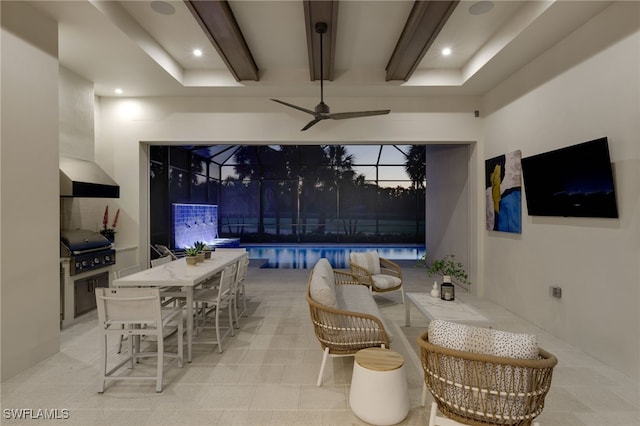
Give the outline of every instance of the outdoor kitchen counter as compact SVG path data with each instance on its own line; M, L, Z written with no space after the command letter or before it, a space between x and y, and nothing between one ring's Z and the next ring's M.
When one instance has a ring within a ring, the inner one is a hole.
M91 270L79 272L72 275L70 274L71 268L71 259L68 257L60 257L60 328L63 329L75 324L86 312L76 315L76 307L82 301L76 300L76 292L79 291L90 297L95 299L93 292L87 290L92 290L92 288L84 287L81 290L77 288L77 284L81 284L86 280L93 278L100 277L104 274L108 274L106 278L99 281L102 286L108 286L113 276L113 272L117 265L109 265L97 270ZM98 286L97 283L90 286L92 287Z

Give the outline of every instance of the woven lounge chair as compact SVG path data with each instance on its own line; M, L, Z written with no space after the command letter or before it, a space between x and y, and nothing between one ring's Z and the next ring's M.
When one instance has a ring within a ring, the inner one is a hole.
M494 425L538 425L533 420L542 412L545 397L551 385L552 371L557 362L556 356L538 348L538 359L522 359L501 357L451 349L429 343L428 331L417 338L420 350L426 388L431 392L435 401L431 406L430 426L456 425L460 424L481 426ZM438 409L445 417L437 417Z
M391 291L400 290L403 304L405 303L405 298L403 286L402 272L399 265L385 258L380 257L376 251L362 252L350 252L349 262L350 272L355 275L360 282L368 286L372 292L382 293Z

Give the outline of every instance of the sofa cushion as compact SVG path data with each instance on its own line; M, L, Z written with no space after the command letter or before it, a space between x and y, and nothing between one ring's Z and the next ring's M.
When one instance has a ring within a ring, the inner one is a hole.
M380 274L380 264L379 257L377 251L369 251L365 252L350 252L350 261L365 269L371 274Z
M335 287L336 300L337 300L337 308L354 312L370 314L380 319L390 341L394 338L393 337L390 329L383 318L379 309L367 286L359 285L339 285Z
M318 262L312 272L310 284L310 295L313 300L324 305L336 308L337 306L335 287L335 281L332 268L327 259L322 258Z
M451 349L496 356L520 359L536 359L538 355L538 349L537 336L531 334L515 333L455 323L437 319L430 322L428 330L429 341L433 344Z
M371 276L371 278L374 282L376 287L380 289L386 289L398 287L401 283L401 279L395 276L384 274L376 274Z
M320 258L314 267L313 270L314 275L319 275L327 279L327 283L332 287L336 286L335 285L335 279L332 266L329 261L325 258Z

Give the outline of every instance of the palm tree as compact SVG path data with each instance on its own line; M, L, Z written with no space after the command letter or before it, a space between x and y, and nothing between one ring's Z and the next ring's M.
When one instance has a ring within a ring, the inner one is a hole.
M328 195L335 192L335 196L331 198L335 200L335 214L337 219L340 215L340 187L346 182L351 182L354 174L352 169L353 165L354 156L348 153L347 149L341 145L329 145L325 147L326 157L327 155L328 163L326 170L326 175L324 179L325 183L325 189ZM326 223L326 210L322 208L320 216L321 223ZM322 230L324 233L324 226Z
M426 145L412 145L409 151L406 155L405 169L412 181L414 188L418 189L423 187L424 189L426 177L426 170L425 166L426 162Z
M264 235L264 214L266 209L273 208L276 222L276 235L280 235L280 228L281 211L284 206L283 199L292 191L286 179L288 167L287 156L284 147L272 146L249 146L245 145L238 149L234 155L235 164L234 169L240 181L258 182L259 186L258 235ZM276 186L265 184L265 182L276 182Z
M412 181L412 185L415 192L415 210L417 216L420 210L420 205L424 206L424 196L419 197L420 193L425 189L426 181L426 145L412 145L406 157L405 169L407 173ZM416 215L415 220L416 227L415 230L415 234L418 235L420 226L419 227L420 220Z
M327 155L322 146L317 145L307 146L297 146L297 157L292 159L291 163L290 178L298 180L298 217L295 219L298 226L298 241L300 241L300 236L307 232L306 227L309 214L312 212L314 204L318 204L318 198L325 183L328 165L328 160Z

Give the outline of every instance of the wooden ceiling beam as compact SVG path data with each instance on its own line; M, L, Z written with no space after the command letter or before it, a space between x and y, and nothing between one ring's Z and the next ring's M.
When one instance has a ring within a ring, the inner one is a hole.
M335 59L335 52L337 28L338 4L338 0L303 0L307 43L307 47L311 82L320 79L320 36L316 31L315 23L322 22L327 23L327 31L323 36L323 76L325 80L333 80Z
M386 81L395 80L407 81L415 70L458 4L459 0L447 1L443 0L425 1L417 0L414 5L386 68Z
M248 80L259 81L259 70L251 53L228 2L224 0L184 0L184 2L219 54L234 77L237 81Z

